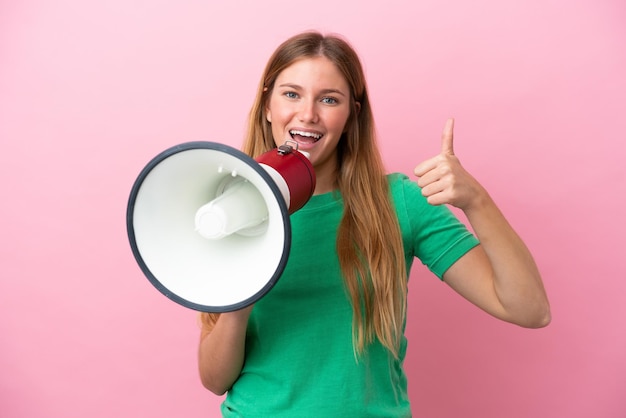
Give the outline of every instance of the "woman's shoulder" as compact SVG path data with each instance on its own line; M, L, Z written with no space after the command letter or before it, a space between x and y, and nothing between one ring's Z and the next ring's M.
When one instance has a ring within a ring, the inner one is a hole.
M415 180L411 179L407 174L395 172L387 175L389 187L390 195L393 202L399 215L408 217L413 219L422 220L443 215L447 217L450 213L449 209L444 205L440 205L434 206L429 204L420 187Z
M407 180L409 180L409 178L406 174L399 172L394 172L387 174L387 178L390 184L392 183L396 183L401 182Z
M400 198L413 200L422 196L421 189L416 182L409 178L409 176L403 173L397 172L387 174L387 179L392 197L396 199Z

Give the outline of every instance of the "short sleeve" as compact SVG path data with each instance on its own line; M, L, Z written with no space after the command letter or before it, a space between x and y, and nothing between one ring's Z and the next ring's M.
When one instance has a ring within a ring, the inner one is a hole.
M416 257L438 277L442 280L443 275L454 263L471 249L478 245L479 241L457 217L444 205L436 206L430 205L422 194L419 186L403 174L396 173L389 176L390 187L393 200L402 232L407 263L410 268L411 262L408 258Z

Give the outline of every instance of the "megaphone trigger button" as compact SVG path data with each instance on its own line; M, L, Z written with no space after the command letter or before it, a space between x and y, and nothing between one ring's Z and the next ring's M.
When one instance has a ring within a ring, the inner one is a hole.
M278 148L278 153L282 155L289 154L293 151L294 147L291 145L288 144L294 141L289 141L284 144L280 145ZM294 142L295 146L296 150L297 148L297 143Z

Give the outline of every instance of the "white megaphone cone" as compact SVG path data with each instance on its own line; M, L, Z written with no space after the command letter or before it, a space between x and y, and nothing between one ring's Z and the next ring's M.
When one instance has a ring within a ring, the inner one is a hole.
M310 198L315 187L315 176L312 165L306 156L290 145L284 145L253 159L239 151L226 145L208 142L190 142L173 147L156 156L142 171L132 188L127 210L127 230L134 256L144 273L155 287L172 300L186 307L205 312L224 312L242 308L258 300L272 288L284 269L289 253L291 238L289 215L303 206Z

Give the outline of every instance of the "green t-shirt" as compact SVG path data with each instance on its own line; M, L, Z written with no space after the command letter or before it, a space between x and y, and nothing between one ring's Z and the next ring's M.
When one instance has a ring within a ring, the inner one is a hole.
M284 273L270 292L255 304L248 324L245 362L240 376L228 393L222 407L224 417L267 418L289 418L410 417L411 413L403 364L406 351L406 338L402 339L399 359L394 359L380 343L376 342L368 347L365 354L357 361L354 354L352 336L352 308L343 282L336 250L336 234L343 210L341 198L336 192L313 196L305 206L291 216L292 240L290 255ZM439 277L459 258L479 242L446 207L428 205L416 184L400 173L388 176L403 238L408 272L416 256Z

